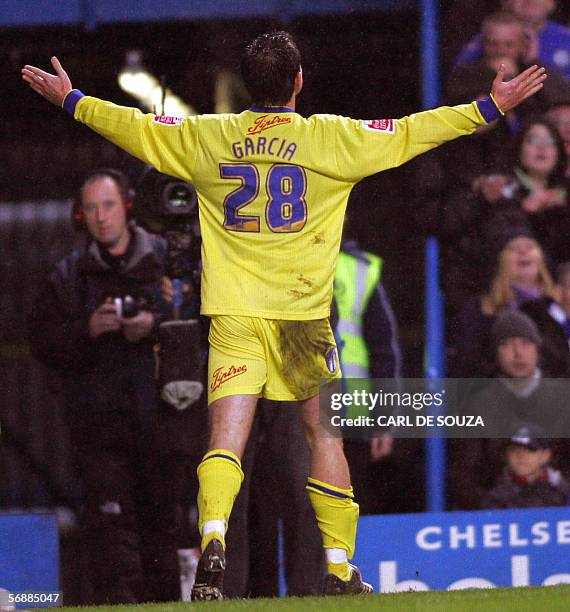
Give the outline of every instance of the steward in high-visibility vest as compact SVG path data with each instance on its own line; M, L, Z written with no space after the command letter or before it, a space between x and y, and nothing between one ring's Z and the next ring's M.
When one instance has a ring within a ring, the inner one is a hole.
M351 253L341 250L338 259L334 284L334 297L336 302L338 314L338 322L336 330L342 341L342 356L343 376L349 378L365 378L369 376L369 353L363 335L363 316L371 295L381 278L382 266L382 260L379 256L363 251L355 251Z
M382 259L378 256L357 248L356 243L352 241L343 244L338 258L334 286L334 298L338 320L335 332L339 343L343 378L401 378L401 355L399 345L396 320L387 296L381 283L382 267ZM367 390L368 386L360 382L358 384L348 381L346 391L357 389ZM351 417L367 412L353 406L345 415Z

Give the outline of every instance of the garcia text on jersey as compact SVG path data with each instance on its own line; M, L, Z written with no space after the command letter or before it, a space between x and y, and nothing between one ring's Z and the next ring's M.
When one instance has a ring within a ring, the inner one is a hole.
M254 139L247 137L242 141L238 141L231 144L232 151L235 158L240 159L255 155L269 155L277 157L287 161L291 161L297 149L297 144L278 137L271 138L261 137Z

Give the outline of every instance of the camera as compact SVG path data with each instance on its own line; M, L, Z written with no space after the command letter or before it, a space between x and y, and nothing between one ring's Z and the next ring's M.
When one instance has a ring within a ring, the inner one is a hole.
M198 211L198 200L195 188L190 184L160 173L150 166L138 183L134 203L135 218L138 224L148 231L162 235L167 242L168 254L168 276L182 288L182 280L191 283L194 300L199 306L201 259L201 240ZM203 395L203 364L201 348L201 325L199 319L181 318L179 299L183 296L180 290L180 295L173 300L173 320L162 322L159 327L158 376L162 399L177 410L184 410L198 401Z
M136 317L140 312L142 310L148 307L147 300L141 297L136 298L130 295L115 297L113 300L116 310L117 316L127 319Z
M150 232L162 235L167 240L169 255L169 277L190 279L198 291L200 271L200 253L201 239L199 225L197 193L193 185L165 175L150 167L138 182L134 204L134 210L137 223Z

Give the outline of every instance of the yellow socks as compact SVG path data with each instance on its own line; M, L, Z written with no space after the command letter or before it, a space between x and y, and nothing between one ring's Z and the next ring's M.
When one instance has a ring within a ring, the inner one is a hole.
M322 534L327 561L327 571L337 576L343 580L349 580L351 573L348 562L354 553L359 507L353 500L353 489L342 489L313 478L309 477L307 487L310 499L316 515L319 528Z
M233 505L244 477L240 461L236 455L230 451L216 448L205 455L197 470L199 482L198 507L199 513L199 529L202 536L202 552L212 539L219 539L225 547L225 534Z

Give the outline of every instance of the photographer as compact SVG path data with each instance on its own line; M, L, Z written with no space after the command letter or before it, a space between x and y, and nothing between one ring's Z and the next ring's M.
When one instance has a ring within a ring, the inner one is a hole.
M93 603L133 603L151 600L171 600L180 598L175 536L174 495L156 437L159 406L155 377L154 346L159 319L160 282L166 271L167 249L164 239L148 233L129 220L132 210L132 196L127 177L119 172L105 169L91 173L83 183L73 208L73 221L77 228L83 230L79 244L70 254L56 264L33 307L29 320L30 343L35 357L63 375L70 430L77 452L78 469L85 486L83 521L84 549L88 558Z

